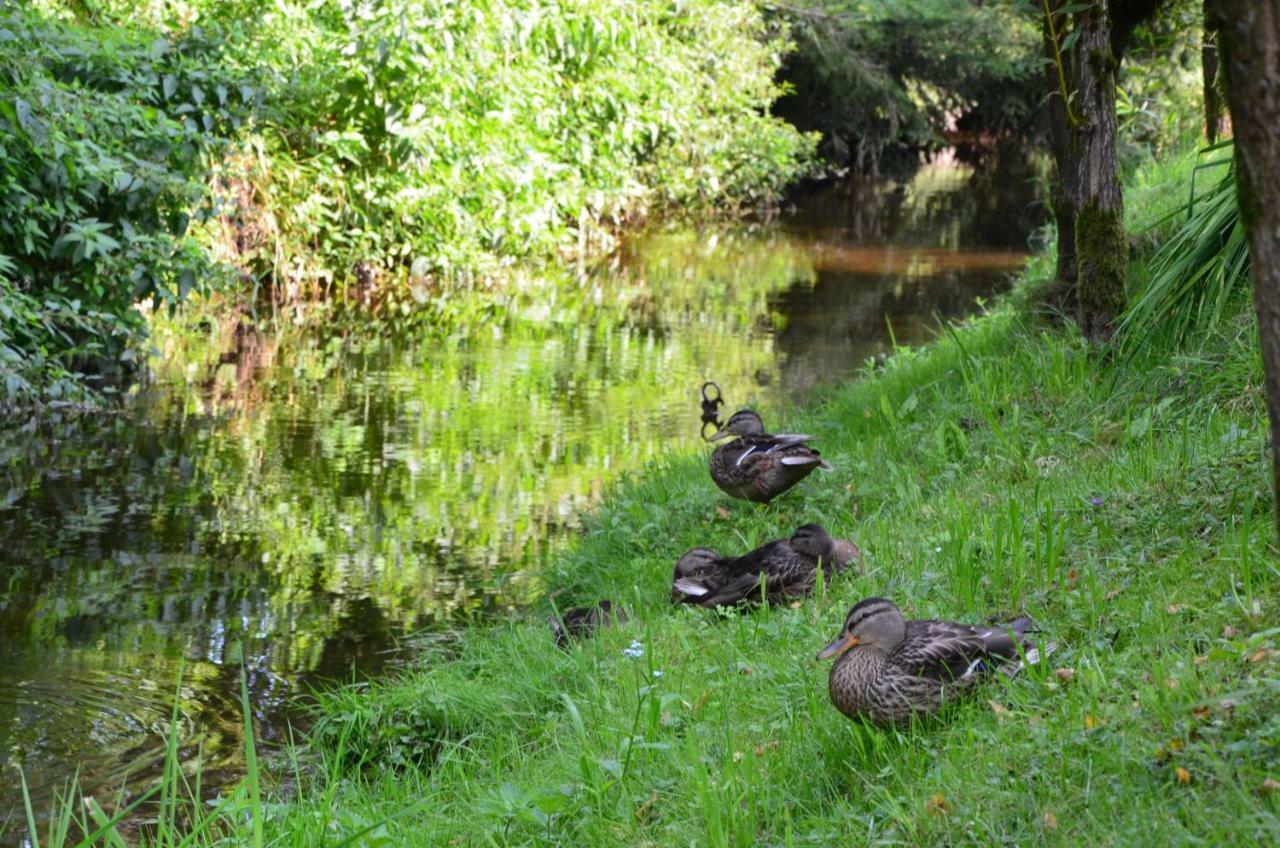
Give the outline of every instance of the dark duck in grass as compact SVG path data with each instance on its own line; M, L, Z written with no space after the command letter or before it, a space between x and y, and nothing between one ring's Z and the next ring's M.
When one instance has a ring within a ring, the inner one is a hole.
M624 622L627 618L626 613L608 600L601 600L595 606L569 608L551 616L550 621L554 637L558 646L567 647L571 640L590 637L602 625Z
M860 554L851 541L833 539L820 525L808 524L797 529L791 538L773 541L738 558L721 557L709 548L695 548L687 552L677 561L673 575L673 599L706 607L724 606L760 600L762 577L765 597L772 603L807 595L813 590L820 566L825 580L847 568Z
M760 415L745 408L733 414L722 428L708 438L710 442L734 436L738 438L716 448L711 455L709 463L712 480L728 495L764 504L788 490L817 468L829 471L833 469L818 453L807 445L813 436L798 434L770 434L765 431Z
M1008 675L1040 660L1040 651L1028 635L1034 623L1025 616L1002 626L980 626L933 620L906 621L894 601L875 597L858 602L850 611L837 638L817 655L819 660L837 657L829 676L829 695L834 705L849 718L864 718L874 723L900 726L937 712L945 703L964 695L996 671Z

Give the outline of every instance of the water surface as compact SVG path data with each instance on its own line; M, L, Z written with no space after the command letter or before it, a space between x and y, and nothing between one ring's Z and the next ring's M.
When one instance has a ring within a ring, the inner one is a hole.
M208 784L235 778L240 761L239 673L245 667L257 731L269 743L287 736L290 698L311 682L379 671L404 656L402 637L472 616L500 615L543 592L540 573L588 508L620 473L671 453L699 449L696 390L705 378L718 379L731 403L778 409L858 370L870 355L929 338L939 316L961 316L1004 286L1023 261L1034 214L1030 184L1021 173L942 162L901 183L839 184L799 195L794 210L769 223L726 230L664 229L633 240L618 255L574 279L529 278L504 299L478 302L452 329L398 334L325 328L266 337L246 327L163 338L165 380L119 415L40 420L0 438L0 807L0 819L22 815L16 768L21 765L40 807L78 771L83 791L104 794L154 772L176 698L183 748L192 762L199 753Z

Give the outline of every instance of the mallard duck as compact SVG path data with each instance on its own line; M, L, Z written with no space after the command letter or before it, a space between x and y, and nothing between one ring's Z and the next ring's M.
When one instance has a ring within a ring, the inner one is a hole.
M584 638L592 636L598 627L612 623L620 623L627 620L626 613L606 599L599 601L595 606L569 608L551 616L550 622L556 643L561 647L566 647L572 638Z
M755 502L766 503L789 489L817 468L829 471L834 469L816 451L806 445L812 436L800 434L770 434L765 431L760 415L748 409L742 409L732 415L722 428L709 437L707 441L715 441L735 435L736 439L715 449L711 454L709 465L712 479L726 494Z
M682 580L699 581L711 574L724 568L725 564L732 561L732 558L723 557L715 550L704 547L696 547L686 551L677 561L673 571L671 595L673 601L680 601L687 597L685 593L676 588L676 584Z
M891 600L872 596L852 607L837 638L818 654L818 660L838 657L829 675L829 695L836 708L850 718L863 717L880 724L901 725L937 711L946 702L960 696L995 671L1013 674L1025 663L1033 664L1039 660L1039 652L1027 634L1034 627L1031 618L1021 617L1003 626L980 626L933 620L905 620L898 606Z
M818 524L806 524L796 530L791 538L773 541L738 558L719 557L716 552L706 548L695 548L685 553L676 564L673 576L673 597L680 601L707 607L731 605L744 601L759 600L761 577L764 577L766 598L772 603L810 593L815 585L817 569L821 563L825 580L845 569L860 553L851 541L834 539Z

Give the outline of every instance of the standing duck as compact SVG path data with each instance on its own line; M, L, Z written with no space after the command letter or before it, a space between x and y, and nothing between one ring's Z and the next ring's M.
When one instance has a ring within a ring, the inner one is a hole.
M760 600L760 584L763 576L766 598L772 603L809 594L815 585L817 569L821 566L825 580L844 569L861 554L852 542L834 539L818 524L806 524L796 530L791 538L776 540L737 558L721 558L708 548L695 548L683 555L677 563L673 576L673 598L679 601L708 607L732 605L745 601Z
M817 468L829 471L834 469L816 451L806 445L813 436L798 434L770 434L765 431L760 415L748 409L743 409L733 414L722 428L707 439L712 442L735 435L736 439L715 449L711 455L709 465L712 479L727 495L765 504L789 489Z
M961 696L996 670L1011 675L1023 665L1039 662L1039 652L1028 635L1034 623L1025 616L1003 626L979 626L933 620L905 620L898 606L891 600L872 596L852 607L837 638L818 654L818 660L838 657L829 675L829 696L839 711L851 718L865 718L874 723L900 726L938 711L944 703Z

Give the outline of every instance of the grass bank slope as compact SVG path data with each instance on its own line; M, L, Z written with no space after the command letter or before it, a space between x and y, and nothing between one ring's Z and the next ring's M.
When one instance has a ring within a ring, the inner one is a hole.
M315 733L320 772L268 826L298 843L361 825L399 845L634 845L1029 844L1259 844L1280 840L1277 754L1280 750L1278 586L1260 363L1247 307L1190 351L1127 362L1104 360L1075 337L1034 318L1027 281L995 310L920 350L909 351L785 420L765 414L778 430L811 432L839 471L814 478L768 507L730 501L707 478L705 456L673 457L619 486L548 583L566 589L561 605L607 597L631 607L632 619L564 652L539 616L477 631L429 649L420 667L389 682L326 694ZM1028 612L1061 647L1048 666L991 689L937 721L902 733L849 722L827 702L826 671L813 656L835 634L850 604L869 594L892 595L912 615L982 619ZM672 607L667 600L672 562L689 546L744 551L813 519L860 543L866 562L795 607L723 613ZM1049 272L1043 260L1028 271L1030 281Z

